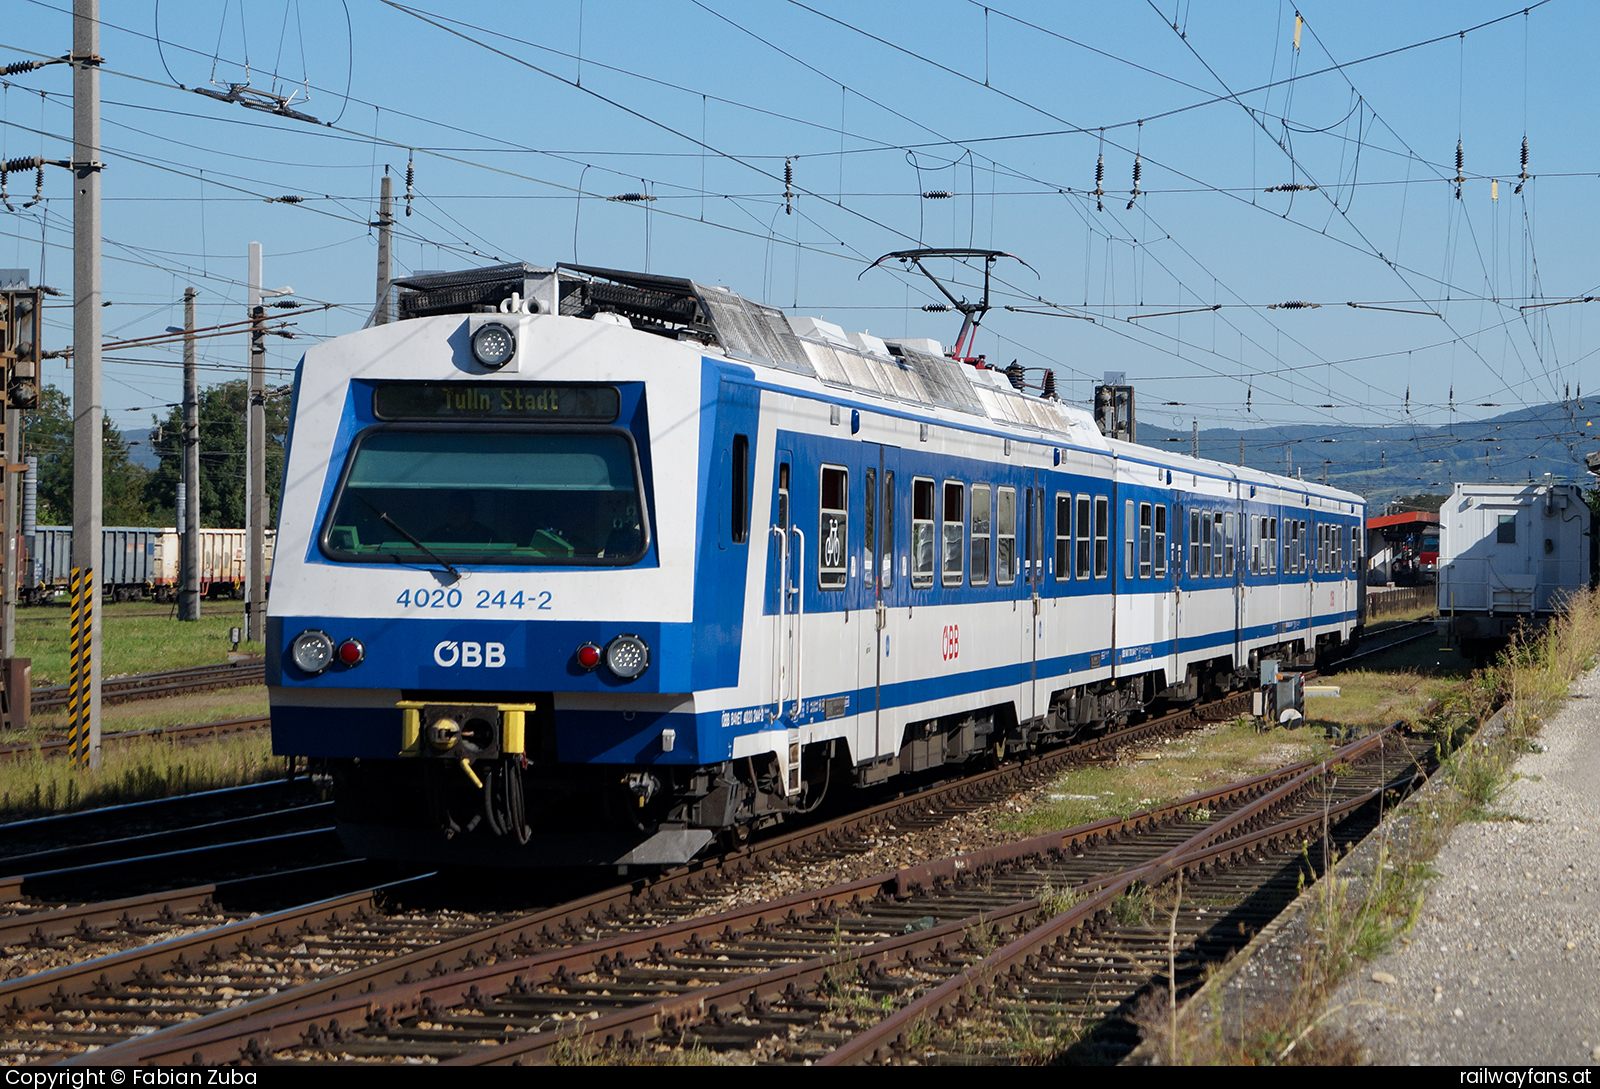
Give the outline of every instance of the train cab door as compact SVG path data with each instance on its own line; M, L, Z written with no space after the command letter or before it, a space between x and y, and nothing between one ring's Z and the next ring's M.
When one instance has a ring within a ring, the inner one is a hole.
M1038 648L1043 641L1046 612L1041 605L1047 565L1045 561L1044 532L1045 491L1042 473L1036 470L1025 474L1027 485L1023 490L1022 528L1023 532L1023 557L1021 567L1021 599L1016 603L1021 641L1019 661L1022 665L1026 692L1017 709L1019 719L1025 721L1043 713L1047 708L1037 695L1038 670L1037 666Z
M793 493L793 456L788 450L779 450L776 455L772 521L769 528L768 553L767 610L772 626L768 702L768 719L775 723L789 714L794 697L793 682L797 666L798 610L800 606L800 556L794 546L792 497Z
M897 753L901 731L900 715L891 701L900 672L904 644L900 638L909 623L903 608L909 600L906 585L908 572L904 549L897 547L901 536L908 536L908 524L900 508L904 488L898 471L899 449L872 443L863 443L862 578L859 585L861 611L859 688L863 701L858 720L862 725L856 759Z

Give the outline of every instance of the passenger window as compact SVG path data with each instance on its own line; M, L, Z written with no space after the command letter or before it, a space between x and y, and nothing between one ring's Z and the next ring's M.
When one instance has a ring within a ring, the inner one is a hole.
M1013 488L1001 487L996 490L996 580L998 585L1009 585L1014 582L1017 570L1016 561L1016 494Z
M1221 577L1223 573L1224 547L1224 516L1221 512L1217 512L1212 515L1213 525L1213 548L1211 573L1213 577Z
M1277 574L1279 566L1278 539L1278 519L1274 517L1269 519L1270 536L1268 548L1268 554L1270 566L1270 573Z
M972 586L986 586L989 582L989 573L991 525L991 487L986 484L973 484L971 499L971 561L970 578Z
M1168 509L1165 504L1155 506L1154 517L1154 573L1156 578L1165 579L1167 574L1168 558Z
M959 483L946 481L943 490L942 561L941 565L942 583L946 586L960 586L963 580L964 508L964 486Z
M1148 503L1139 503L1139 579L1149 579L1152 573L1153 521L1152 505Z
M880 538L880 585L885 591L892 587L894 575L894 554L895 504L894 487L895 475L893 470L887 470L884 474L882 512L882 528Z
M1199 576L1206 579L1211 576L1212 568L1213 537L1212 530L1213 522L1210 514L1202 511L1200 515L1201 539L1200 551Z
M1504 544L1514 544L1516 540L1516 522L1515 515L1499 515L1497 529L1497 543Z
M1122 577L1130 579L1136 577L1135 552L1136 531L1134 517L1134 501L1125 499L1123 520L1124 532L1124 561L1122 569Z
M1190 522L1188 574L1190 578L1203 577L1204 569L1201 565L1201 532L1202 517L1201 513L1192 511Z
M844 468L823 466L821 475L819 530L817 546L819 588L830 590L842 589L846 586L848 570L848 487L847 472Z
M1091 500L1089 496L1077 496L1076 501L1076 546L1075 571L1077 579L1088 579L1091 574L1092 538L1091 511Z
M749 510L749 440L747 435L735 434L733 442L732 457L731 502L731 535L733 543L743 544L748 542Z
M1094 501L1095 538L1094 577L1098 579L1106 577L1108 573L1109 549L1109 499L1098 495Z
M911 553L911 583L914 588L924 588L932 586L935 560L934 481L922 478L913 478L913 511Z
M1225 535L1226 539L1225 550L1224 576L1230 578L1234 577L1235 569L1236 543L1236 517L1232 512L1225 515Z
M1063 581L1071 578L1070 567L1072 547L1072 497L1065 493L1057 493L1055 507L1055 541L1054 576L1056 581Z
M866 468L863 475L863 500L862 515L863 537L863 573L869 588L876 592L874 556L877 544L876 505L877 498L876 483L876 469Z

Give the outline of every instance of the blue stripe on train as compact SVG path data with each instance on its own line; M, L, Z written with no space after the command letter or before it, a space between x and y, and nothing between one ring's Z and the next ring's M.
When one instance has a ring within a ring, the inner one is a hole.
M728 721L729 711L684 712L558 709L555 713L558 758L564 763L696 765L730 759L734 738L769 728L766 706L733 711L735 722ZM272 713L274 753L282 755L388 758L398 753L400 711L386 708L275 706ZM883 711L1024 685L1033 673L1033 663L1016 663L885 685L879 693L870 687L807 696L799 716L784 715L780 727L810 725L827 721L830 702L839 718L838 700L843 699L843 716L871 713L875 697ZM1111 664L1109 649L1043 658L1037 663L1038 679L1046 684ZM1232 632L1225 631L1182 641L1188 650L1232 645ZM1168 641L1124 649L1140 653L1139 661L1162 659L1172 651ZM1247 641L1275 635L1278 625L1260 625L1247 630ZM1354 619L1354 612L1318 618L1324 625ZM673 751L663 750L662 730L674 730ZM550 690L550 685L528 685L528 690ZM555 687L566 692L576 690L569 684ZM489 674L480 668L474 672L481 678ZM479 691L491 683L479 681Z

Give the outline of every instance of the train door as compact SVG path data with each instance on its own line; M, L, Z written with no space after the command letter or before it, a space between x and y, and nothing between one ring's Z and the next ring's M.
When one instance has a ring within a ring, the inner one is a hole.
M798 667L799 610L803 605L799 550L795 548L797 531L792 516L793 456L788 450L779 450L776 457L773 516L769 531L768 610L772 623L769 705L768 716L773 723L789 715L796 697L792 682Z
M860 628L860 683L865 705L860 710L862 750L856 758L890 755L898 750L901 729L900 716L892 701L904 648L897 638L909 624L900 608L907 603L906 574L897 547L897 528L906 524L897 505L901 491L898 469L898 449L864 442L862 537L863 576L859 587L863 622ZM873 754L865 751L870 743L876 743ZM871 729L873 742L868 739L867 723Z
M1169 685L1181 683L1185 677L1185 670L1181 661L1185 558L1187 551L1185 533L1188 522L1182 498L1178 498L1170 506L1170 520L1168 524L1168 575L1162 596L1168 619L1167 627L1169 642L1167 659L1166 680Z
M1233 589L1235 605L1233 659L1236 669L1247 665L1246 644L1250 610L1248 601L1246 572L1248 564L1249 530L1242 500L1243 484L1236 481L1234 510L1227 515L1225 529L1227 574Z
M1017 709L1019 719L1026 721L1042 713L1045 708L1036 695L1038 674L1037 663L1038 646L1044 642L1043 633L1045 618L1041 595L1046 569L1043 531L1044 527L1045 491L1041 472L1034 470L1025 474L1023 521L1024 538L1021 588L1023 599L1016 604L1021 638L1020 655L1026 692Z

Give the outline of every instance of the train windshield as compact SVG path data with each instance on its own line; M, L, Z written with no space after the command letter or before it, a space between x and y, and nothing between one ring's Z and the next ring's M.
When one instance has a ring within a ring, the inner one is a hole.
M323 528L322 551L336 560L359 562L494 564L628 564L642 557L648 542L637 460L631 437L618 430L528 432L492 429L380 428L363 435L352 450L342 485Z

